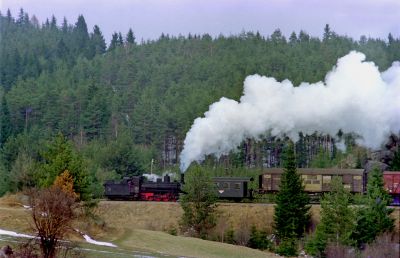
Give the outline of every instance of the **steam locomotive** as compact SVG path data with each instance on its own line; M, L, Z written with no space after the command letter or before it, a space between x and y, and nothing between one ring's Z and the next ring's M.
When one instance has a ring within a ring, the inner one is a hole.
M111 180L104 183L105 195L108 199L113 200L126 200L149 201L177 201L180 193L181 193L181 184L178 182L171 182L169 175L165 175L163 182L161 178L157 178L155 182L145 180L147 179L143 176L139 176L125 177L120 181L115 181Z
M183 173L180 182L175 181L171 182L170 176L166 175L163 179L159 178L154 182L146 180L143 176L126 177L121 181L108 181L104 183L106 197L111 200L163 201L177 201L182 190L182 185L184 184ZM312 197L318 198L325 192L329 192L331 180L335 176L341 177L345 188L351 192L361 194L366 192L367 182L369 169L303 169L301 168L296 171L301 175L306 192ZM253 198L253 190L248 187L253 178L247 177L216 177L212 179L216 185L217 195L220 199L239 201ZM283 172L282 168L264 169L263 174L259 175L259 186L254 191L262 195L264 194L275 193L279 191L280 180ZM393 198L393 205L400 205L400 171L383 171L383 177L386 189Z

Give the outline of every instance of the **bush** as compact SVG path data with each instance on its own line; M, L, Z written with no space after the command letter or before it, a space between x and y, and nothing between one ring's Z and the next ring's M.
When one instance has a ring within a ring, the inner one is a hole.
M167 230L168 234L175 236L177 236L177 232L178 233L176 228L173 226L171 227Z
M280 254L278 255L289 256L296 256L298 255L297 244L297 239L295 238L284 238L280 243L277 249L276 248L276 253Z
M225 232L225 242L229 244L235 244L235 233L233 229L231 228L229 229Z
M269 249L271 245L271 243L268 238L267 232L262 230L257 230L257 228L253 225L251 229L251 232L249 241L248 246L252 248L263 250Z

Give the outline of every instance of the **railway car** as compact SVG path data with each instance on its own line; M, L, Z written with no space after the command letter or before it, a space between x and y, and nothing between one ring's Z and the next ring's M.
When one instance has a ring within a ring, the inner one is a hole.
M337 176L342 177L342 181L346 189L353 193L363 193L366 185L366 177L364 169L322 169L300 168L296 172L300 174L303 181L305 191L312 195L319 195L325 192L330 192L330 184L333 176ZM272 168L270 169L265 169L263 174L259 176L259 188L261 193L275 192L279 191L279 187L281 179L281 175L283 174L283 168Z
M393 198L393 205L400 205L400 171L384 171L383 173L384 187Z
M239 201L245 198L253 198L251 189L249 189L249 183L254 179L249 177L214 177L213 180L215 182L217 189L217 194L220 199L225 199Z

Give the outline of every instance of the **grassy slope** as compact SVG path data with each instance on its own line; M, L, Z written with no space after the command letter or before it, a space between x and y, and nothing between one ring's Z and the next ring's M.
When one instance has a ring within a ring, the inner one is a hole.
M243 247L186 237L174 236L158 231L165 231L171 228L178 228L178 222L182 211L178 203L119 202L101 201L96 211L99 223L89 223L85 221L79 222L76 226L99 241L111 241L126 251L132 250L141 251L149 251L153 253L162 253L179 256L198 257L275 257L275 255ZM244 228L250 228L253 224L271 231L273 218L273 205L263 204L233 204L220 204L219 211L221 216L220 224L216 229L217 234L222 233L230 227L235 229ZM0 228L28 233L30 232L29 217L29 212L16 202L3 197L0 201ZM396 220L396 231L400 229L400 208L396 208L393 216ZM312 207L313 219L316 223L319 219L319 206L315 205ZM96 257L106 257L96 255Z
M90 233L96 240L105 241L111 241L119 246L120 249L115 252L143 251L144 252L149 251L150 255L157 254L166 254L178 256L195 257L273 257L276 255L244 247L209 241L194 238L177 236L173 236L163 232L141 229L139 228L166 229L165 225L176 225L178 217L182 212L177 204L155 203L113 202L100 203L97 213L106 224L103 228L82 222L78 223L77 226L85 231ZM8 200L0 199L0 228L3 229L32 234L29 218L29 211L16 203ZM113 255L91 252L87 257L118 257L118 255ZM99 250L104 250L113 251L113 249L84 244L84 247ZM78 240L76 236L72 239Z

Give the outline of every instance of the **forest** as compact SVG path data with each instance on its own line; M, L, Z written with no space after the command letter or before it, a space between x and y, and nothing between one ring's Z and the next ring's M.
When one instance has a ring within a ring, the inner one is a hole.
M337 59L352 50L357 50L363 53L383 71L396 60L400 60L400 39L389 34L386 40L363 36L357 39L335 33L329 25L321 26L322 38L311 36L305 31L293 32L287 39L278 28L266 37L257 32L245 31L237 35L175 35L161 34L157 40L137 40L132 30L123 33L115 32L108 47L99 25L88 29L84 16L79 16L73 24L66 20L59 21L53 16L41 24L35 16L21 10L15 16L10 11L0 16L0 194L21 190L28 186L48 185L56 178L58 171L68 170L79 180L80 194L90 193L95 197L102 196L102 184L104 180L148 172L153 159L155 171L177 171L184 138L195 118L202 116L210 104L224 96L238 100L242 92L243 82L247 75L256 74L274 77L278 80L290 79L295 86L304 81L313 82L324 80L324 76L334 66ZM298 167L319 166L361 167L367 156L367 151L355 145L354 135L338 133L338 137L344 137L349 149L346 154L336 148L334 137L317 133L310 135L300 134L296 147ZM208 165L221 168L256 168L281 166L281 154L284 143L282 139L268 138L259 141L249 139L242 143L237 151L219 159L210 157L204 162Z

